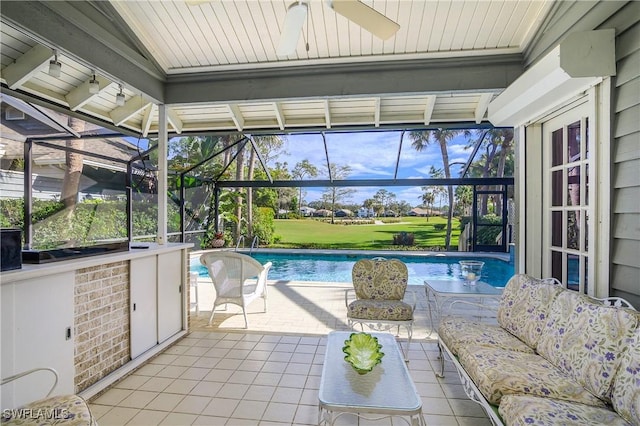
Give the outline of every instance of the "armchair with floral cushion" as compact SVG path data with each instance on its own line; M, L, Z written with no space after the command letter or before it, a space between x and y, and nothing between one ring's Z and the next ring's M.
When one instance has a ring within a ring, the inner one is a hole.
M365 326L374 331L389 331L393 328L397 328L398 335L402 326L406 329L408 337L407 345L404 351L405 359L408 359L408 352L412 337L415 307L417 300L414 292L409 292L411 299L408 303L404 301L408 283L408 268L402 261L395 259L374 258L357 260L352 270L352 280L354 288L345 291L345 303L347 307L347 315L348 325L353 328L358 324L364 332ZM355 291L355 299L352 298Z
M7 390L4 386L10 387L9 383L30 375L38 375L43 373L52 375L52 384L49 391L44 398L33 401L16 408L2 407L1 425L31 426L55 424L73 426L97 426L97 422L93 416L86 401L82 397L73 394L65 395L53 395L58 382L58 374L53 368L41 367L28 370L2 379L0 383L3 387L3 392L11 392L11 388ZM37 380L45 380L43 376Z

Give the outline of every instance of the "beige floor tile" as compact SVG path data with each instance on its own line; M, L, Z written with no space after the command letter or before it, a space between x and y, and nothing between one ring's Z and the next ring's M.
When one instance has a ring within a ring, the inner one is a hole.
M150 377L141 387L140 385L139 390L151 391L160 392L166 389L170 384L175 380L171 378L159 377Z
M97 404L114 406L118 404L122 401L134 391L127 389L111 388L104 393L92 402Z
M174 409L173 412L183 413L196 414L200 415L204 409L208 406L212 399L211 397L198 396L194 395L187 395L180 401Z
M193 414L179 413L169 413L163 420L160 424L162 425L181 426L191 425L196 420L198 416Z
M203 396L214 397L219 391L222 388L223 384L219 382L203 381L197 384L189 393L191 395Z
M201 415L197 417L197 419L191 425L204 426L221 426L225 425L228 419L227 417L221 417Z
M97 420L100 426L120 426L124 425L128 422L140 411L139 409L122 407L114 407Z
M138 408L142 409L152 400L158 395L158 393L149 391L136 390L126 397L124 400L120 402L119 406L127 407L132 408Z
M278 385L284 387L288 387L301 389L304 388L307 379L307 375L285 374L284 373Z
M191 392L191 391L199 382L194 380L176 379L170 385L165 388L164 392L170 393L181 394L185 395Z
M270 401L275 391L275 386L257 385L251 385L248 389L246 393L244 394L243 399L247 400L266 401Z
M185 395L179 394L164 393L160 393L159 395L147 404L146 409L151 410L170 412L184 399Z
M118 382L114 387L122 389L128 389L133 390L138 389L146 383L146 382L151 379L147 376L135 375L131 375Z
M262 417L267 407L268 403L265 401L255 401L241 400L238 404L231 417L234 418L256 420L260 420Z
M249 371L236 371L229 377L228 381L229 383L250 384L254 381L258 373Z
M242 399L249 387L249 385L245 384L228 383L224 383L216 396L220 398Z
M145 409L146 410L141 410L135 415L131 421L127 423L127 426L146 426L159 425L169 413L166 412L149 410Z
M262 420L270 421L273 422L292 423L294 418L297 407L297 404L290 404L274 402L270 402L268 406L262 417Z
M282 387L277 387L272 397L271 401L274 402L287 403L292 404L296 404L299 402L301 395L301 390L296 388Z
M204 378L203 380L207 381L226 382L232 374L233 374L234 370L230 370L214 368Z
M293 421L294 424L307 425L316 425L318 422L318 409L317 405L298 405Z
M217 397L212 399L202 412L203 415L211 416L228 418L230 417L240 401L239 399L235 399L219 398Z

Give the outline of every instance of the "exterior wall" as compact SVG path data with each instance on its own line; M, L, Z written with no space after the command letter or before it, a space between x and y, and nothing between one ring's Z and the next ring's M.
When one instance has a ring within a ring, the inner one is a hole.
M555 46L571 32L612 28L616 29L616 50L617 76L613 79L611 117L611 168L610 173L611 221L609 262L610 266L609 287L610 295L623 297L640 308L640 257L640 174L640 107L640 1L603 1L597 2L565 1L556 3L542 28L525 53L525 65L531 65ZM527 240L524 248L527 272L535 274L535 257L539 257L538 229L524 230ZM535 202L528 191L526 203L528 214ZM538 172L534 167L527 168L527 180L532 177L528 174ZM526 133L536 131L530 127ZM533 263L534 271L528 270ZM534 164L527 161L529 166Z
M617 75L614 81L614 96L612 106L614 117L612 125L613 140L612 153L612 194L611 213L612 217L611 278L611 294L629 300L636 308L640 309L640 246L640 122L640 44L640 11L630 16L635 16L635 22L627 28L621 29L617 32L616 45ZM613 16L612 20L625 18ZM624 9L619 14L625 14Z
M127 363L130 359L129 333L130 329L129 314L129 261L121 261L77 270L75 277L74 313L75 343L75 386L76 392L82 391L110 373Z

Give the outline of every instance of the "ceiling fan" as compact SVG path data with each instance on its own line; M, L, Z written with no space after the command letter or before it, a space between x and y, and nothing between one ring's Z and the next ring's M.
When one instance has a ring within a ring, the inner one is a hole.
M380 39L385 40L391 37L399 30L400 26L395 22L373 8L358 0L326 0L326 4L337 13L341 15L364 29ZM276 51L278 56L289 56L295 51L308 11L308 2L312 0L297 0L288 7L279 43ZM187 0L188 5L196 5L212 1L210 0Z
M384 41L392 36L399 30L400 26L395 22L371 7L358 0L327 0L326 4L337 13L343 16ZM277 51L278 56L287 56L291 54L295 51L300 34L308 12L308 2L299 0L290 5L287 12Z

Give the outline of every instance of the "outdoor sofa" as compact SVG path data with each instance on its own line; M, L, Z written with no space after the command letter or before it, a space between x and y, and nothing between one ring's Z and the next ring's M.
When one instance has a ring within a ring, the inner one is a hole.
M640 425L640 313L630 308L612 306L551 283L524 275L516 275L510 279L501 297L497 311L497 325L455 316L443 316L438 329L440 351L446 353L456 367L469 397L482 405L494 424L519 425Z

